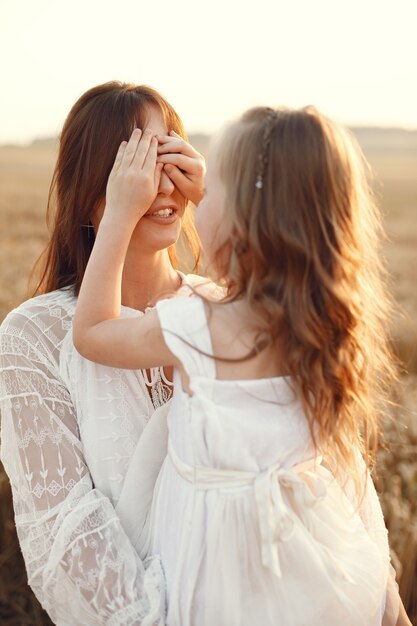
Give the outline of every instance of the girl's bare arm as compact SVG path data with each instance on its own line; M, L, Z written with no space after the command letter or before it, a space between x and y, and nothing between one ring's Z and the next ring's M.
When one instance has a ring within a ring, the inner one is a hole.
M108 366L137 369L176 364L176 360L165 344L156 312L151 312L140 319L120 319L122 274L126 254L132 233L137 223L151 204L157 193L162 165L157 163L157 141L149 129L143 132L136 128L128 143L123 142L120 147L109 180L106 197L106 206L84 277L78 299L73 329L74 344L77 350L88 359Z

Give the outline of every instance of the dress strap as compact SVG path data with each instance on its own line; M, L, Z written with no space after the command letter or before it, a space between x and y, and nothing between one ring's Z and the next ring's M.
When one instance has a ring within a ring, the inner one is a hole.
M198 296L192 295L188 297L179 296L160 301L155 305L158 315L165 342L170 350L180 361L189 376L201 376L214 380L216 373L215 360L210 357L213 353L211 340L205 311L204 300Z

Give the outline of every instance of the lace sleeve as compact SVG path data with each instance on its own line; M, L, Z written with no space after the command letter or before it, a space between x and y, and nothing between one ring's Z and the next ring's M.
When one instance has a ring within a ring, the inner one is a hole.
M68 302L42 296L11 313L2 324L0 331L0 393L2 420L1 458L12 487L16 526L30 585L53 621L58 625L139 624L164 624L164 586L161 565L156 558L145 568L129 541L109 500L94 488L82 454L75 414L69 393L57 373L60 346L71 322Z

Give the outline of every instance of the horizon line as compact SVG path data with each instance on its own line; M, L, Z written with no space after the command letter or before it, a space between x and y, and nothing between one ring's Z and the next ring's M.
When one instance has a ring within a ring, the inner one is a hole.
M417 132L417 127L411 127L388 125L390 126L363 124L341 124L352 131L363 130L392 132L392 131L408 133L412 134ZM34 144L51 142L59 140L59 134L54 135L42 135L36 136L31 139L22 140L22 141L17 140L1 141L0 148L10 148L14 147L19 148L28 148L33 146ZM199 130L192 131L186 131L189 137L196 136L210 138L216 131L211 132Z

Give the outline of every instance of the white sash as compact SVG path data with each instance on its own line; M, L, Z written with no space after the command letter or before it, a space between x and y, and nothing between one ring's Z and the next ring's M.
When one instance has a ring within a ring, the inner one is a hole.
M309 476L317 478L315 472L323 460L319 456L285 469L278 463L259 473L244 471L227 470L201 466L192 466L185 463L178 457L170 440L168 440L168 453L174 466L181 477L199 490L224 489L249 486L254 485L261 539L262 561L265 566L270 568L275 575L281 578L282 574L278 554L278 544L287 541L292 535L297 515L287 505L282 495L281 488L290 489L297 504L301 507L312 507L327 493L323 481L315 481L316 489L315 494L310 490L308 484Z

